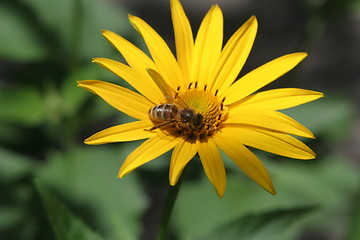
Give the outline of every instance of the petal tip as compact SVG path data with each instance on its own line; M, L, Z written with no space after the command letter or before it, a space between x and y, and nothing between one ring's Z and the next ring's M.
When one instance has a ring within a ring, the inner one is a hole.
M255 34L257 31L258 27L258 23L257 19L255 15L252 15L249 19L248 21L250 22L250 26L256 31Z
M88 138L84 140L84 143L88 145L98 145L99 143L94 142L95 139L91 136L89 137Z
M118 178L122 178L128 173L126 172L121 168L119 171L118 175L117 176Z
M305 156L300 157L297 159L304 160L311 160L316 158L316 152L315 154L312 150L311 152L307 152L309 153Z
M269 184L268 182L268 186L265 188L264 186L264 189L270 193L270 194L275 195L277 194L276 190L274 186L271 181L271 179Z
M107 39L108 39L112 36L109 35L114 34L116 34L114 32L104 29L102 29L101 32L102 32L102 36L106 38Z
M258 20L257 22L257 17L254 15L252 15L249 19L249 21L256 22L257 24Z
M271 194L274 195L278 194L277 193L275 189L271 189L272 190L268 192Z
M223 198L225 190L225 189L220 190L216 189L216 192L219 198Z
M307 52L299 52L298 54L304 59L305 58L309 55L308 54Z
M218 4L214 4L214 6L213 4L210 10L211 11L216 11L218 13L222 14L222 11L219 5Z
M131 23L132 23L133 20L138 19L138 17L134 15L130 14L128 14L128 18Z

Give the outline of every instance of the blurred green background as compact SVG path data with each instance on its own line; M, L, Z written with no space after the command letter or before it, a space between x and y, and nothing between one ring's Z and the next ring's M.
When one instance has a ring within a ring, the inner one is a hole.
M166 40L173 49L174 45L168 0L0 0L0 240L71 239L155 239L162 207L168 188L169 153L160 157L121 179L116 178L119 168L126 157L140 142L110 144L102 146L86 146L82 140L99 130L132 120L128 117L112 108L96 96L76 87L76 80L96 79L109 81L126 86L124 82L91 62L91 57L106 57L122 61L121 57L101 35L101 29L107 29L118 33L145 50L145 45L127 20L127 13L139 16L151 24ZM217 3L223 9L225 20L225 39L229 38L234 31L252 15L256 15L259 22L259 30L252 53L241 75L277 57L291 52L306 51L310 56L294 70L268 87L297 87L325 92L326 98L285 111L313 131L317 138L313 140L305 140L317 154L316 160L306 161L288 159L254 150L268 168L278 192L272 196L252 182L224 155L227 166L228 184L223 200L218 198L197 161L191 161L172 216L170 239L202 239L301 240L305 239L360 240L360 180L359 176L360 142L359 98L360 86L360 0L309 0L305 1L265 0L183 0L182 2L194 29L198 27L202 18L211 5Z

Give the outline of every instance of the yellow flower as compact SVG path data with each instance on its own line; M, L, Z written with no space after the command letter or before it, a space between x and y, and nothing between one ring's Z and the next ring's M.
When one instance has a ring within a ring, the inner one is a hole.
M103 31L103 35L122 54L128 65L107 58L94 58L94 62L114 73L134 87L138 93L114 84L96 80L79 81L79 86L96 94L116 109L138 119L137 121L111 127L97 133L85 140L86 144L100 144L148 139L127 157L117 176L122 177L138 167L173 149L170 164L169 180L171 185L175 185L185 166L198 153L206 175L215 188L218 196L223 197L226 184L226 173L219 149L227 155L253 180L272 194L276 193L269 174L262 163L246 146L252 147L287 157L301 159L313 159L316 153L291 135L314 138L313 134L298 122L278 111L305 103L322 97L323 93L293 88L284 88L254 93L259 89L275 80L293 68L306 57L306 53L296 53L285 55L265 64L236 80L237 76L244 65L253 44L257 30L257 19L253 16L232 35L223 48L223 18L221 10L217 5L212 6L204 18L194 41L190 25L179 0L171 0L171 10L176 46L176 58L162 38L143 20L134 16L129 16L130 22L143 38L151 54L151 58L124 38L110 31Z

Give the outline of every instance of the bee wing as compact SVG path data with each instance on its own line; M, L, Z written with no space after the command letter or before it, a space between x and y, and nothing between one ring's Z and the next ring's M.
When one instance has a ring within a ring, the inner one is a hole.
M160 74L156 71L148 68L147 71L152 78L163 94L168 102L170 103L174 103L182 105L184 107L188 107L186 103L183 100L183 99L178 96L176 91L169 85L167 84ZM175 99L179 100L180 101L175 101Z
M147 71L152 78L163 94L168 102L173 103L175 98L176 93L174 89L170 86L169 86L158 72L152 69L147 69Z

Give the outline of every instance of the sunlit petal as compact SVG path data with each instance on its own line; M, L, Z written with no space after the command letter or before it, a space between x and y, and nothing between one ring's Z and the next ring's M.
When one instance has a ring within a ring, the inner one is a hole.
M214 186L219 197L222 197L224 193L226 185L226 175L224 165L220 153L212 139L209 139L208 142L197 142L197 146L199 155L205 172L209 180Z
M265 189L274 195L276 192L269 175L265 167L261 161L239 141L238 136L231 131L224 129L221 133L220 132L214 140L217 146L237 164L248 176Z
M128 156L122 166L119 172L118 177L122 177L134 170L136 168L154 159L175 147L179 140L179 139L171 135L160 132L158 135L151 138L143 143Z
M215 80L213 87L212 88L213 91L219 90L219 96L232 84L244 65L247 59L254 42L257 31L258 25L256 17L253 16L236 31L228 41L225 46L221 53L219 61L216 65L216 69L213 77L210 78Z
M250 109L253 110L280 110L289 108L293 107L315 100L324 96L324 94L319 92L301 89L293 88L284 88L280 89L269 90L257 93L247 97L240 101L233 103L228 107L233 111L241 111Z
M203 20L199 29L196 37L193 55L193 63L191 71L191 82L198 82L201 89L205 84L214 82L209 78L214 70L215 65L219 58L222 46L223 36L223 17L221 9L215 4L209 11Z
M233 84L223 95L226 97L225 104L230 104L240 100L249 95L280 77L292 69L307 56L307 53L293 53L280 57L265 64L259 67L242 77Z
M128 66L124 64L110 59L102 58L94 58L93 61L117 75L126 81L138 91L147 98L155 104L165 100L161 97L161 93L152 79L148 74L145 75Z
M78 86L96 94L105 100L109 104L120 111L125 113L135 118L140 119L148 119L148 110L154 105L149 100L142 96L132 91L117 85L106 82L95 80L86 80L84 81L78 81Z
M153 123L149 120L138 121L119 125L105 129L91 136L85 140L85 144L93 145L109 143L116 142L122 142L139 140L152 137L157 134L150 131L145 131L152 127Z
M228 131L232 131L234 135L237 134L239 141L245 145L276 154L292 158L301 159L305 160L308 159L315 159L315 153L308 147L303 143L290 135L278 132L274 132L255 127L249 126L242 126L230 124L225 124L224 129L228 128Z
M190 70L192 63L192 56L193 52L194 42L192 31L189 21L179 1L180 0L171 0L171 7L172 19L174 31L176 48L176 52L177 58L179 65L184 77L185 85L187 85L189 81Z
M135 70L145 75L147 74L146 72L146 68L149 68L156 69L155 63L141 50L128 41L122 37L113 32L105 30L103 32L103 36L112 44L116 47L116 48L122 55L129 65Z
M159 72L167 82L171 86L175 89L183 83L182 73L178 64L174 56L169 48L163 39L157 34L155 30L151 28L148 24L141 19L137 17L129 15L129 19L131 23L134 27L142 36L147 46L156 65Z
M262 110L261 111L255 110L245 110L241 111L230 111L228 119L226 121L227 124L231 124L246 125L252 126L269 129L269 130L282 132L304 137L310 138L314 138L313 134L305 127L293 119L282 113L276 111Z
M193 143L186 141L180 141L176 147L175 147L171 157L170 170L169 176L170 184L174 186L177 182L184 168L190 160L194 157L197 152L197 147L195 143Z

